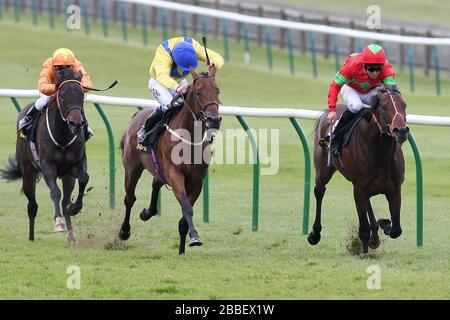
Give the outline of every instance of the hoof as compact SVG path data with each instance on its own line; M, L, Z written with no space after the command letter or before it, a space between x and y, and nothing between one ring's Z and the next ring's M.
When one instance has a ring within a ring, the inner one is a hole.
M379 226L379 227L383 229L385 235L390 235L391 230L392 226L391 225L391 221L388 219L379 219L377 222Z
M149 210L147 209L143 209L140 214L140 219L143 221L147 221L155 214L151 214Z
M372 249L377 249L380 245L380 241L378 235L376 238L372 237L369 239L368 246Z
M69 245L74 246L76 243L76 238L74 233L72 232L73 233L69 233L67 237L67 239L69 243Z
M309 244L311 245L315 245L319 243L321 239L321 234L313 231L311 231L308 235L307 239Z
M391 237L389 238L395 239L399 237L402 233L402 229L400 228L392 228L389 235Z
M121 229L119 233L119 238L124 241L128 240L131 234L131 230L130 229L128 230Z
M195 236L191 238L189 242L189 247L198 246L202 246L203 244L203 243L199 236Z
M66 227L64 223L62 218L58 217L55 221L54 230L55 233L64 232L66 231Z
M82 205L78 205L73 203L71 203L67 205L66 208L67 213L71 216L74 216L78 214L81 210L82 209Z

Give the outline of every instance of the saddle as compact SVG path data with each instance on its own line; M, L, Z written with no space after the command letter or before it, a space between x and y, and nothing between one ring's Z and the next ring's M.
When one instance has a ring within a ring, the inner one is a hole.
M337 151L342 149L347 146L354 131L357 126L362 119L364 119L369 122L371 118L372 114L372 110L367 108L362 108L355 117L340 130L337 132L333 132L331 138L330 154L337 154ZM319 143L322 147L324 143L323 139Z
M148 152L152 150L156 150L157 143L160 137L166 130L166 125L169 125L172 120L182 109L183 105L178 106L173 106L167 109L164 114L162 118L150 131L145 139L142 143L146 148L139 151Z

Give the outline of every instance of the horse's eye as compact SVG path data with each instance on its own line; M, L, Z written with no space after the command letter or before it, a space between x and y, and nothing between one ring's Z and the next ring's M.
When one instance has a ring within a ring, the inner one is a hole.
M201 93L200 92L196 92L196 94L199 98L201 95Z

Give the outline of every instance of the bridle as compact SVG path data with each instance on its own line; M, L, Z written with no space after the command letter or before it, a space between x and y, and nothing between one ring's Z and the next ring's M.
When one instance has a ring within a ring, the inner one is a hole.
M379 129L382 134L386 134L392 137L394 137L393 129L394 122L397 116L399 116L403 118L406 124L406 120L404 116L399 112L394 99L393 98L392 94L401 94L399 93L400 92L387 90L387 92L384 92L380 98L378 104L380 104L381 100L384 95L389 94L392 104L395 110L395 112L394 116L393 116L390 124L385 123L384 130L382 127L379 121L374 112L372 115ZM377 106L379 107L381 113L382 110L380 106Z
M58 108L60 112L61 119L68 124L69 124L69 120L68 122L67 117L72 111L77 110L79 110L83 116L83 120L85 120L85 116L83 108L76 106L69 108L63 116L61 105L60 96L59 94L61 89L65 84L73 82L79 84L81 90L83 93L83 87L80 81L72 79L73 80L67 80L61 83L58 88L56 92L56 101Z
M71 112L75 110L80 110L81 113L85 122L85 118L84 111L81 107L76 106L69 108L65 114L66 115L63 115L61 106L60 97L59 93L63 85L67 83L74 82L79 84L80 85L80 89L83 90L83 87L80 81L76 80L66 80L60 84L56 92L56 96L55 97L58 109L59 109L60 116L63 121L68 125L69 125L69 120L68 122L67 117L70 113ZM73 142L77 139L78 135L74 135L74 136L66 145L62 145L57 142L52 133L51 130L49 122L48 113L49 108L47 108L46 113L46 119L47 129L50 137L53 143L59 148L64 149L68 147L73 144Z
M192 108L186 101L183 96L184 103L188 108L195 122L199 121L200 120L204 124L207 120L207 116L206 118L205 110L209 107L215 105L218 109L219 107L220 101L214 102L210 102L206 104L202 107L200 109L200 115L198 118L195 114ZM192 94L198 106L201 106L199 99L197 95L197 92L194 85L196 80L197 81L199 78L203 78L207 79L210 77L206 75L200 75L196 77L195 77L192 84Z
M184 106L186 106L190 112L194 120L194 124L197 125L200 121L203 125L208 120L204 111L209 107L213 105L219 107L220 101L216 102L210 102L201 107L200 111L200 115L198 118L190 105L186 101L183 94L181 96L183 100ZM202 140L199 142L192 142L187 140L181 136L175 131L170 128L168 124L165 124L166 130L170 132L174 136L185 143L194 146L203 145L208 135L205 129ZM194 84L197 79L202 78L209 78L209 75L201 74L194 78L192 85L192 93L190 94L194 95L194 99L198 106L201 106L200 102L197 95ZM209 143L213 143L213 136L209 142Z

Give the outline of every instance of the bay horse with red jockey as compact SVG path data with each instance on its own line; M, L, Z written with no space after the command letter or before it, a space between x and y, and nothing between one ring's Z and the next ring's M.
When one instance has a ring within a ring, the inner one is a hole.
M364 253L368 253L368 247L375 249L380 245L378 231L380 226L392 239L400 236L402 232L400 222L401 200L401 187L404 180L405 166L401 146L407 138L409 130L406 124L406 104L402 98L400 92L381 89L373 98L371 109L362 112L370 111L370 121L363 120L359 121L348 143L347 147L343 148L341 158L332 156L329 161L329 150L319 143L329 132L326 113L320 117L316 125L316 132L314 147L314 161L316 174L314 192L316 200L316 215L312 229L307 238L311 245L317 244L321 238L321 207L327 184L337 170L349 181L353 183L353 193L359 220L359 235ZM388 219L376 220L371 205L370 198L379 194L384 194L388 202L392 222ZM345 111L346 105L340 105L336 111L341 114Z

